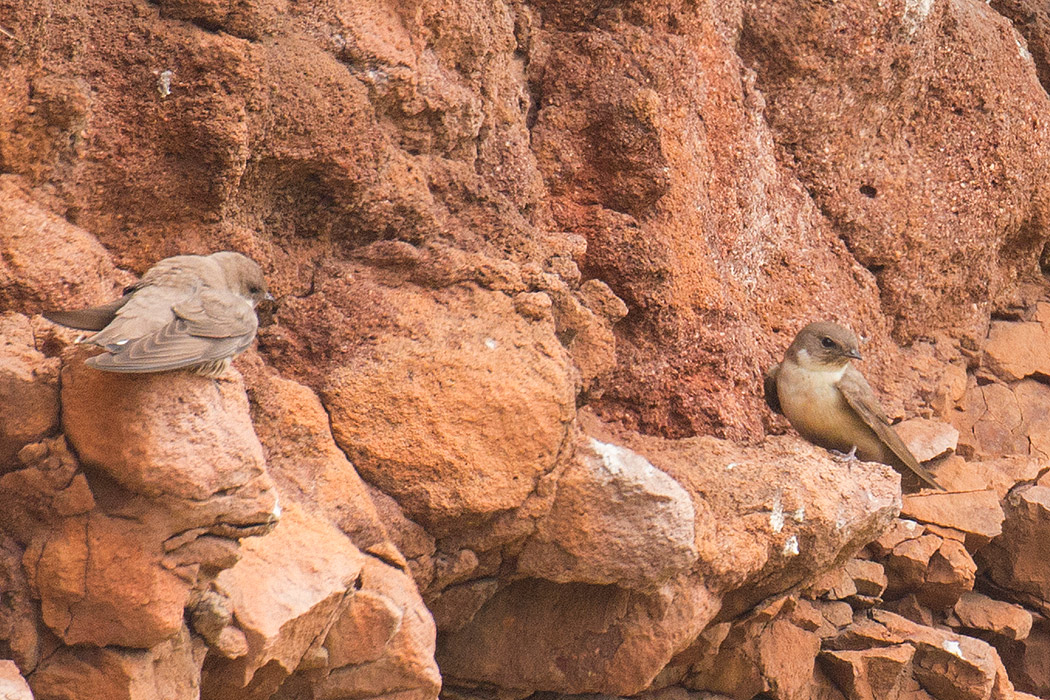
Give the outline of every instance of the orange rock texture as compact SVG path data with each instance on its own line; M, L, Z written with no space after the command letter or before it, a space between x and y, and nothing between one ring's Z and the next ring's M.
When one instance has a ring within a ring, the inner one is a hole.
M1050 32L1050 12L1035 0L552 1L0 0L0 697L42 700L503 700L581 695L796 700L1006 700L1050 695ZM177 372L128 378L87 369L76 333L44 321L42 310L107 302L161 257L237 249L261 263L278 302L264 311L257 345L217 380ZM817 318L846 322L865 339L863 367L906 439L948 490L902 494L898 474L884 465L842 461L803 441L763 404L760 379L802 325Z

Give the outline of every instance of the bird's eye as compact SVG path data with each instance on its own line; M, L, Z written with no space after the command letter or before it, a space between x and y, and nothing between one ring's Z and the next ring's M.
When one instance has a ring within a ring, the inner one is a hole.
M821 339L821 343L824 348L830 349L835 347L835 341L830 338L826 336Z
M261 292L261 288L256 285L250 285L248 289L251 295L252 294L257 294Z

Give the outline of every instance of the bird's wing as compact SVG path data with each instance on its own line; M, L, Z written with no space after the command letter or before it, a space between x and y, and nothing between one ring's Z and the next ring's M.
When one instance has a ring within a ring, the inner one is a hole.
M97 306L82 309L46 311L42 314L48 320L70 328L91 331L100 331L116 318L117 313L131 298L130 293L125 295L111 302Z
M766 402L773 411L781 414L783 413L780 402L777 385L777 378L780 367L779 362L768 370L764 376L764 392Z
M196 292L191 288L147 284L139 286L125 296L127 300L116 312L113 321L89 339L91 343L112 349L120 346L131 340L145 336L157 331L176 319L171 306Z
M847 403L862 420L875 432L878 437L900 460L904 465L927 483L940 490L945 490L918 461L896 432L878 402L872 389L861 373L850 365L837 384Z
M168 307L174 319L148 335L105 347L111 352L88 359L88 364L98 369L109 371L134 373L163 371L190 367L231 357L246 349L254 338L257 328L257 319L249 301L228 291L205 290Z

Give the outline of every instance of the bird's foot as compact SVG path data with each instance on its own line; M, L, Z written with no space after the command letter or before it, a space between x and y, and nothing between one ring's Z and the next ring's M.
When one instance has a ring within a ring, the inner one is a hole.
M849 463L859 461L859 459L856 455L857 448L855 444L847 454L836 450L829 450L835 460Z

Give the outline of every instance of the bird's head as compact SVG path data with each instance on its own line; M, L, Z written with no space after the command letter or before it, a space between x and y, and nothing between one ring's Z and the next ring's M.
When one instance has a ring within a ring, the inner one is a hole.
M811 369L827 371L841 369L852 359L862 359L859 349L858 339L852 331L845 327L833 322L815 322L806 326L798 333L789 350L800 364Z
M257 307L262 301L272 301L273 297L269 293L267 284L261 267L251 259L239 253L228 251L215 253L211 256L219 264L222 269L229 289L251 301L253 308Z

